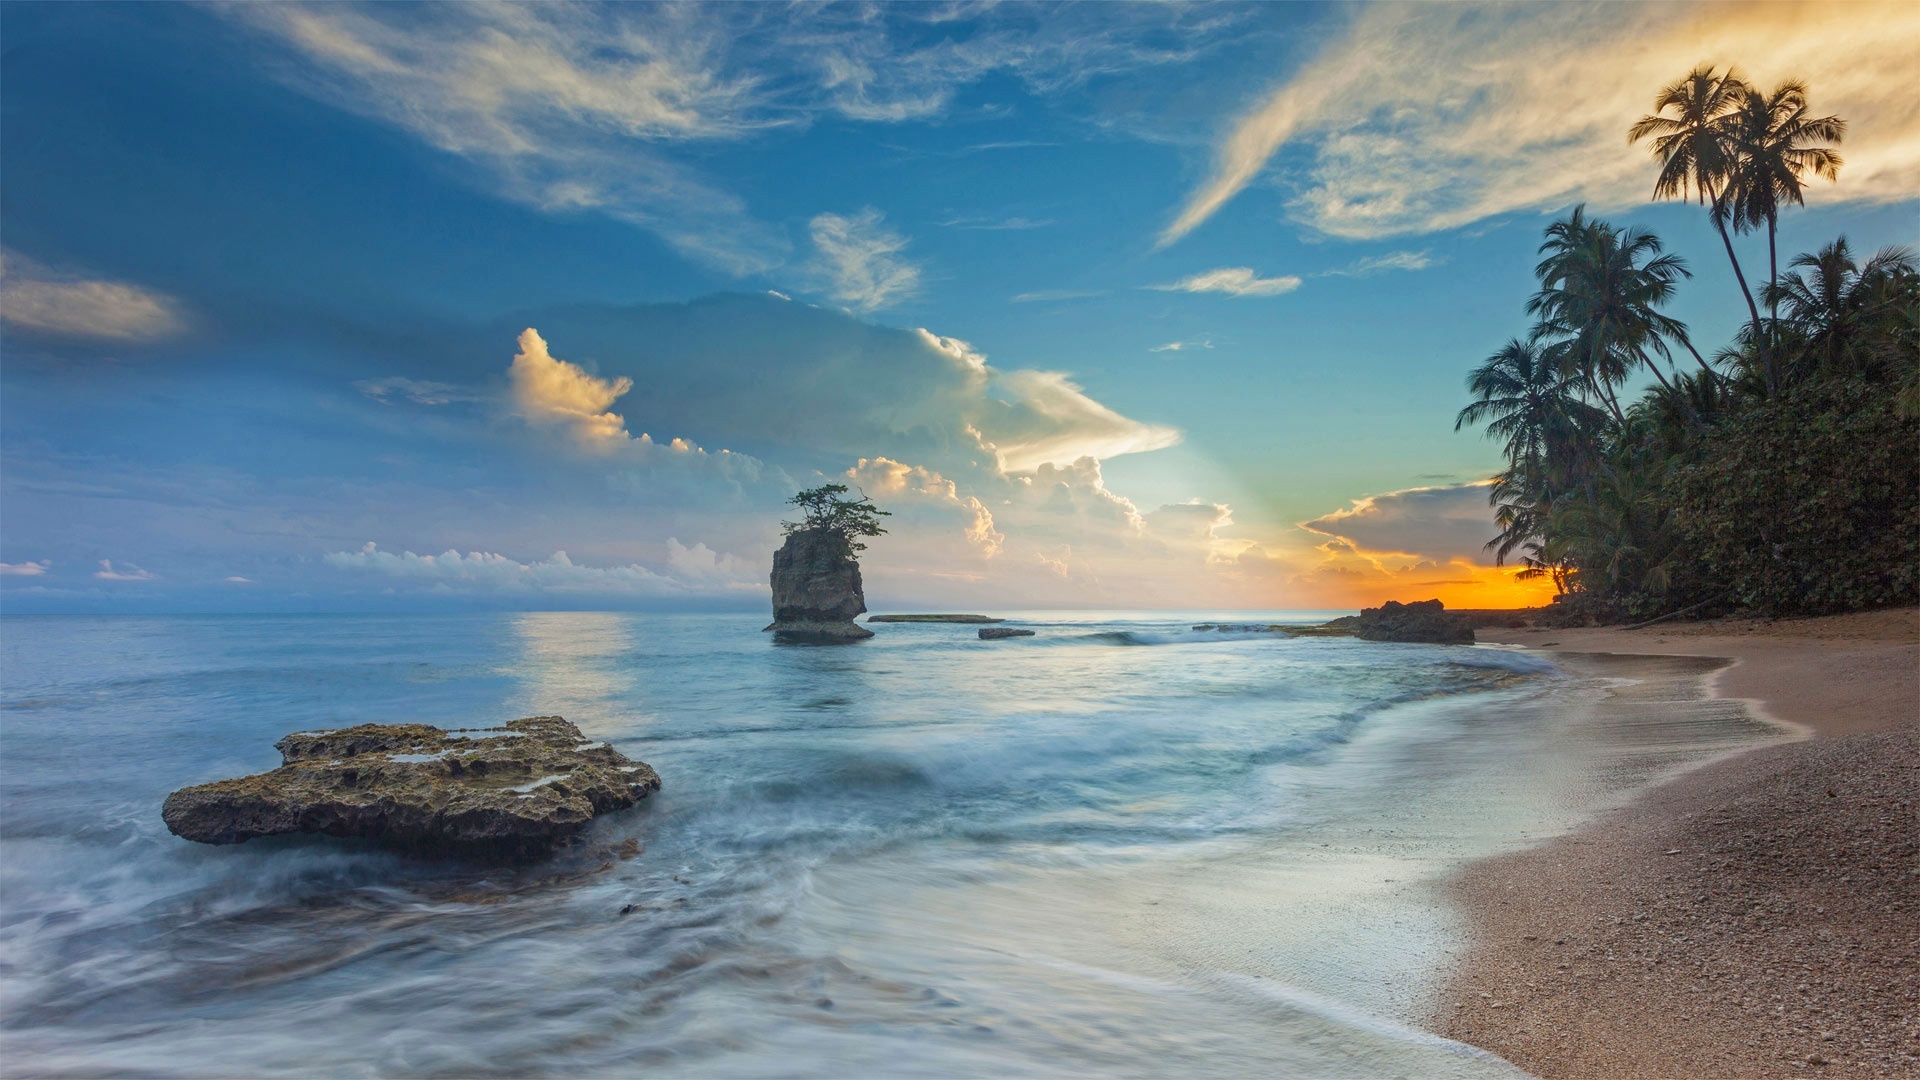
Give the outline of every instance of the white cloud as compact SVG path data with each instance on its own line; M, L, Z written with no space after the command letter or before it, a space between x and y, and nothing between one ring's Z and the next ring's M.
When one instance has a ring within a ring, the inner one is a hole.
M907 244L906 238L884 227L881 212L869 207L850 217L824 212L810 220L810 233L817 252L811 270L823 281L830 296L861 312L869 312L914 296L918 290L921 269L901 255Z
M93 575L96 579L110 581L145 581L154 579L154 574L131 564L123 564L117 569L110 559L103 559L98 561L101 569Z
M638 564L604 567L577 565L561 550L544 560L523 563L498 553L449 550L438 555L418 555L411 551L396 553L381 550L371 540L356 552L329 552L323 559L329 566L456 589L509 592L601 592L617 595L659 595L685 593L686 585Z
M1343 268L1324 272L1321 276L1337 276L1366 277L1389 271L1418 271L1434 265L1435 261L1428 250L1416 251L1400 251L1380 256L1362 258Z
M235 4L221 9L278 39L309 63L299 82L317 96L404 128L431 145L479 164L503 196L552 212L593 211L650 229L696 259L740 275L769 269L785 259L784 242L776 232L750 219L742 203L664 155L667 143L730 139L788 121L768 108L763 80L751 73L727 73L728 30L696 11L675 5L604 9L577 5L462 4L423 8Z
M8 563L0 562L0 575L9 576L44 576L53 564L48 560L39 560L20 563Z
M130 284L55 273L42 265L9 252L0 252L0 318L16 327L61 336L133 343L160 339L180 333L186 326L177 301L161 293Z
M1148 287L1162 291L1181 291L1193 293L1216 292L1238 297L1282 295L1297 289L1303 281L1299 276L1283 276L1260 279L1250 267L1230 267L1217 269L1197 274L1173 283Z
M1003 472L1030 472L1044 465L1076 462L1085 458L1104 459L1130 453L1147 452L1175 445L1182 439L1179 429L1132 420L1091 398L1064 373L1028 370L999 373L994 384L1006 393L1008 400L987 399L976 426L983 447L994 454Z
M1215 345L1209 340L1204 339L1196 341L1175 341L1152 347L1147 351L1154 352L1178 352L1196 349L1212 349Z
M962 531L967 541L976 546L984 557L990 558L999 553L1006 537L996 529L993 515L977 497L960 495L956 484L935 471L881 457L870 459L862 458L844 474L868 498L881 497L912 498L954 508L963 519Z
M1920 96L1912 93L1913 56L1920 51L1920 5L1896 3L1656 5L1571 3L1514 7L1487 3L1364 6L1312 61L1233 125L1216 149L1215 168L1160 237L1163 245L1188 234L1265 171L1283 147L1300 146L1287 156L1288 210L1298 222L1334 236L1365 238L1439 231L1514 211L1550 209L1580 200L1603 208L1639 204L1650 196L1654 167L1645 149L1626 145L1626 128L1649 109L1655 92L1699 62L1736 63L1765 86L1796 77L1810 82L1815 112L1837 114L1851 121L1840 184L1811 187L1808 200L1897 200L1920 194Z
M630 439L623 418L610 410L615 401L633 388L631 378L602 379L590 374L579 366L551 356L547 343L531 326L518 336L519 352L514 358L508 373L516 407L529 422L561 425L569 429L585 447L602 449Z
M226 583L239 584L254 584L255 582L251 579L243 576L233 575L223 579Z
M696 582L736 589L750 589L762 587L766 579L766 572L756 562L713 550L705 542L697 542L689 548L673 536L667 539L667 566L676 575Z

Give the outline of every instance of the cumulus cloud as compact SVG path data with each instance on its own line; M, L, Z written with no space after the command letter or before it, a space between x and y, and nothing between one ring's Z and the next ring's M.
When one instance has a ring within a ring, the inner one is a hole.
M1653 93L1700 62L1736 63L1764 86L1797 77L1810 82L1816 111L1841 115L1851 122L1841 183L1810 188L1808 200L1899 200L1920 194L1920 96L1912 93L1912 58L1920 48L1920 6L1898 2L1835 5L1751 2L1707 5L1622 5L1585 3L1521 6L1487 3L1365 6L1309 63L1233 125L1217 147L1214 170L1159 237L1163 246L1185 236L1260 176L1285 146L1290 215L1309 227L1338 237L1367 238L1439 231L1514 211L1549 209L1582 200L1603 208L1637 204L1649 198L1654 168L1644 148L1628 148L1624 132L1651 104Z
M901 255L908 243L904 237L886 228L880 211L869 207L850 217L824 212L810 220L810 233L817 252L810 270L823 282L829 295L859 311L869 312L912 297L917 293L921 269Z
M602 379L569 362L551 356L547 342L530 326L518 336L519 351L508 370L515 403L523 417L533 423L565 426L587 447L604 448L630 438L622 416L611 411L611 405L633 387L631 378Z
M867 497L911 499L950 507L960 514L965 539L978 548L983 557L990 558L999 553L1006 537L996 529L993 515L979 499L971 495L961 496L954 482L925 467L906 464L883 457L871 459L862 458L844 474Z
M1303 281L1299 276L1258 277L1253 269L1245 267L1229 267L1203 272L1172 283L1148 287L1156 290L1201 293L1213 292L1239 297L1282 295L1297 289Z
M1484 545L1498 532L1487 498L1489 481L1475 483L1405 489L1353 500L1351 506L1300 524L1309 531L1345 541L1364 551L1444 561L1462 558L1477 562L1491 562Z
M0 318L17 328L56 336L131 343L151 341L173 336L186 327L178 302L161 293L130 284L58 273L11 252L0 252Z
M44 576L51 567L51 562L47 560L38 560L19 563L10 563L0 562L0 575L9 576Z
M155 579L154 574L131 564L124 563L117 568L111 559L102 559L98 561L101 568L92 575L97 579L108 581L146 581Z
M718 585L733 589L752 589L762 587L766 576L758 563L730 554L715 551L702 541L689 547L673 536L667 539L667 566L674 574L698 583Z
M420 555L408 550L397 553L382 550L371 540L357 551L327 553L323 562L337 568L458 589L510 592L542 591L563 592L605 592L618 595L659 595L686 592L686 587L674 579L638 564L604 567L575 564L563 550L542 561L521 562L499 553L449 550L437 555Z

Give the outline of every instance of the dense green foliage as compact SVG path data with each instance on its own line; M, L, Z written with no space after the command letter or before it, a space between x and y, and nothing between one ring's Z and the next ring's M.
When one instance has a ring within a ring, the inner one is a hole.
M1689 273L1682 259L1645 231L1618 229L1577 209L1547 228L1527 310L1537 321L1527 338L1511 340L1468 376L1473 399L1455 425L1481 424L1504 445L1509 463L1490 488L1500 534L1487 544L1501 562L1517 557L1524 576L1550 576L1570 616L1605 620L1649 617L1690 607L1780 613L1830 612L1920 601L1920 269L1909 251L1890 247L1859 263L1844 237L1779 269L1773 242L1781 209L1802 202L1802 178L1837 176L1843 120L1808 116L1806 87L1791 81L1769 94L1748 85L1735 73L1701 66L1663 91L1629 137L1649 140L1662 165L1654 195L1698 199L1705 205L1740 285L1748 318L1734 342L1707 361L1689 338L1686 326L1662 312ZM1766 229L1769 277L1750 292L1731 237ZM1641 374L1653 379L1637 400L1623 401L1622 389Z
M846 485L828 484L816 488L804 490L789 499L788 504L802 508L802 521L782 523L785 534L800 531L822 531L838 535L851 551L865 550L865 545L855 538L884 535L886 531L878 522L879 517L891 515L875 506L864 495L858 501L841 498L850 490Z

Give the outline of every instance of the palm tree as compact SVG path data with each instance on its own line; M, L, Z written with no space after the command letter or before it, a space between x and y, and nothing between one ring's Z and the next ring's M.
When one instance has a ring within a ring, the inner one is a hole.
M1728 120L1752 92L1734 67L1718 74L1712 64L1700 64L1681 79L1663 88L1655 99L1656 114L1644 116L1629 129L1629 143L1649 139L1662 166L1654 188L1654 198L1686 198L1693 195L1709 208L1711 221L1720 236L1753 321L1759 322L1759 311L1733 248L1727 226L1728 208L1723 197L1734 164L1735 150Z
M1791 262L1789 272L1770 285L1765 294L1771 309L1785 308L1785 324L1805 340L1804 356L1820 370L1831 373L1865 371L1878 366L1895 351L1890 340L1901 328L1902 306L1912 307L1920 293L1915 287L1920 271L1912 252L1893 246L1879 251L1863 265L1856 265L1845 236L1813 253L1802 254Z
M1580 205L1565 218L1550 225L1539 251L1546 256L1534 270L1542 288L1526 304L1547 332L1563 336L1566 361L1608 407L1622 427L1626 420L1612 388L1626 381L1637 367L1645 365L1664 388L1673 389L1653 357L1672 362L1669 340L1685 346L1705 369L1708 365L1689 341L1685 325L1657 310L1673 297L1680 279L1692 276L1678 255L1665 253L1658 237L1639 229L1617 230L1603 221L1587 219Z
M1749 87L1736 111L1724 118L1734 149L1725 193L1730 221L1737 232L1767 227L1771 286L1778 282L1777 227L1780 210L1788 204L1804 205L1804 177L1810 174L1835 181L1843 159L1826 143L1839 143L1845 134L1846 122L1835 116L1809 117L1805 83L1789 79L1768 96ZM1770 392L1777 387L1777 373L1773 365L1769 340L1767 375ZM1777 317L1777 308L1770 310L1770 317Z
M1471 373L1466 383L1476 399L1458 413L1455 430L1470 424L1487 423L1487 435L1503 439L1510 467L1496 476L1488 495L1501 531L1487 546L1495 551L1497 564L1538 537L1557 492L1568 490L1583 480L1606 420L1603 412L1577 398L1573 384L1554 352L1537 334L1525 340L1512 339Z

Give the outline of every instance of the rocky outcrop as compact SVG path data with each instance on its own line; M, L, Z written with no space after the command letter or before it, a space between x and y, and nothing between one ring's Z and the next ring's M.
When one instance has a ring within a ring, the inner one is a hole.
M937 623L977 624L1000 623L1004 619L975 614L895 614L893 615L871 615L866 621L870 623Z
M1472 621L1461 616L1447 614L1441 601L1434 599L1405 604L1390 600L1378 608L1363 609L1354 626L1356 636L1363 640L1382 642L1402 642L1452 644L1473 644L1475 639Z
M765 628L781 638L831 642L857 640L872 637L872 632L854 623L855 617L866 611L859 566L844 535L825 529L799 529L789 533L783 546L775 553L771 576L774 622Z
M284 765L267 773L184 788L169 795L161 816L174 835L208 844L231 844L262 836L299 832L365 838L412 850L507 856L538 854L581 829L597 815L630 807L662 785L651 766L626 758L603 742L587 740L577 727L556 715L513 720L501 728L443 730L429 725L363 725L339 730L294 732L276 743Z
M1034 636L1035 631L1028 629L997 627L981 628L978 632L979 638L983 640L991 640L1018 637Z

